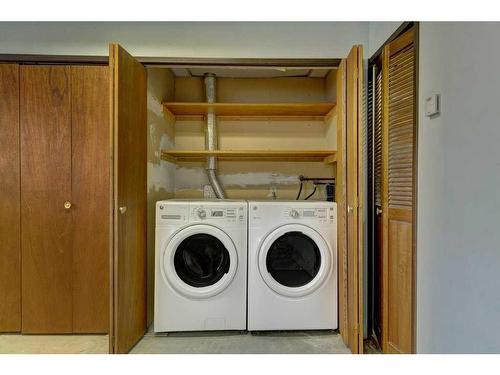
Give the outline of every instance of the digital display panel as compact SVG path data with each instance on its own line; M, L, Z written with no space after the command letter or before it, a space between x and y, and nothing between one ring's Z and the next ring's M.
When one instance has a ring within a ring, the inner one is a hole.
M212 211L212 217L222 217L223 215L223 211Z

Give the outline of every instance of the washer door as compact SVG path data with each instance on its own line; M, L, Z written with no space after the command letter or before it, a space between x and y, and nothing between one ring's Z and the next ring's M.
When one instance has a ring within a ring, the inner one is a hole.
M163 254L163 276L176 291L189 298L208 298L218 294L228 287L235 275L238 263L236 247L230 237L220 229L209 225L195 225L178 231L167 244Z
M260 274L267 285L278 294L289 297L300 297L311 293L319 287L327 277L331 269L331 251L328 245L321 235L310 227L298 224L283 225L271 233L264 240L260 248L258 258Z

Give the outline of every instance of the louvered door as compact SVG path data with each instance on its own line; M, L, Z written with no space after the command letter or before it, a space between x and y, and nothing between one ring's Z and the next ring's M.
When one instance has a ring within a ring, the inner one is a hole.
M382 185L383 251L384 255L383 264L383 332L382 339L384 352L395 353L411 353L413 349L413 251L414 235L413 231L415 170L415 134L416 130L415 113L415 56L413 31L410 30L386 46L383 53L382 103Z

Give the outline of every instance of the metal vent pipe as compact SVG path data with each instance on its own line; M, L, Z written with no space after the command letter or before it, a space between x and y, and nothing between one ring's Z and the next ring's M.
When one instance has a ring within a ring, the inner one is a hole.
M217 130L216 115L214 109L209 109L206 116L205 141L205 149L211 151L217 150ZM217 198L222 199L226 198L225 192L217 176L217 158L214 156L208 156L206 162L206 169L208 180L214 191ZM214 103L216 100L216 78L214 74L208 72L204 78L206 97L207 103Z

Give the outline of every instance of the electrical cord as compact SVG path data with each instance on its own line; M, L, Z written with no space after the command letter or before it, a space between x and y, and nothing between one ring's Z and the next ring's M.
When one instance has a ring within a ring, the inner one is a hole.
M299 191L297 195L296 200L299 200L301 192L302 192L303 184L301 181Z
M315 184L314 189L311 194L310 194L304 199L307 200L314 195L317 189L317 187Z

